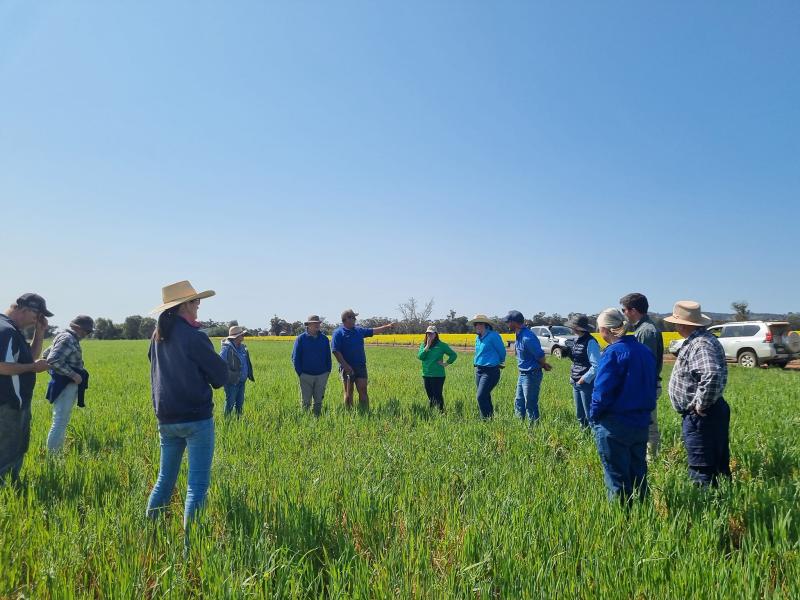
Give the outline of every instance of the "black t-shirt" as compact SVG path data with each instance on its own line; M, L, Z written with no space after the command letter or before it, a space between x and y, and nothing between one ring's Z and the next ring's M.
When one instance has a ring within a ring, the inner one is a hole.
M22 333L8 316L0 314L0 362L30 364L34 362L30 347ZM35 373L30 372L12 376L0 375L0 405L7 405L17 408L26 408L30 406L36 379Z

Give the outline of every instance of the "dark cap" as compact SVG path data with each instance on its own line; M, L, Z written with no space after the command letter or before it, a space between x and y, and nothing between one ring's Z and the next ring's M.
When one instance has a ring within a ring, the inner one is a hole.
M47 317L52 317L53 313L47 310L45 299L40 295L33 293L25 293L16 300L16 304L18 307L31 309L39 312Z
M341 320L343 321L346 319L351 317L354 318L359 314L353 311L353 309L348 309L344 311L343 311L341 315Z
M592 332L594 328L590 323L587 316L583 314L578 314L572 316L566 324L569 328L586 332Z
M503 318L503 322L514 322L524 324L524 318L523 314L519 311L515 310L510 310L507 315Z
M70 326L76 326L82 329L88 333L92 333L94 329L94 320L90 317L86 315L79 315L70 322Z

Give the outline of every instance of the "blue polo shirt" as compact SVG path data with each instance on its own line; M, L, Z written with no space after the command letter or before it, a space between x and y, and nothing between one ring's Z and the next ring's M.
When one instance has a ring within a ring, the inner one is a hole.
M332 334L331 347L332 352L340 352L345 361L351 366L356 367L361 367L366 366L366 359L364 343L364 338L374 336L374 330L370 328L365 328L357 326L349 330L343 326L339 326Z
M518 367L520 372L529 372L535 369L542 369L539 362L544 355L541 345L538 339L529 328L524 327L516 333L515 349L518 362Z

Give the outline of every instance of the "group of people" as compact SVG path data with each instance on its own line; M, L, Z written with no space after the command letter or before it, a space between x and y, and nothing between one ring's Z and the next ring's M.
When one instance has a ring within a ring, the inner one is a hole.
M187 280L163 287L156 326L148 352L151 368L152 401L158 424L161 451L158 476L147 504L146 515L156 517L170 501L184 453L188 449L188 485L183 522L187 526L204 503L208 489L215 441L212 388L225 388L225 415L242 414L247 380L255 381L243 327L232 326L218 353L197 320L200 301L216 294L211 290L197 292ZM627 500L647 494L647 462L658 450L659 438L656 411L664 349L660 332L648 317L647 297L637 293L621 298L621 309L607 308L597 318L598 335L609 345L602 354L586 315L575 315L568 324L578 337L567 353L573 362L570 372L577 420L583 428L592 429L610 497ZM80 407L90 377L84 365L79 342L93 331L94 321L84 314L74 318L40 360L47 318L52 316L41 296L30 293L21 295L0 318L0 479L17 480L30 439L31 401L37 372L51 371L47 397L53 405L53 420L47 442L48 451L55 453L63 446L66 427L76 401ZM724 353L717 339L705 330L710 321L695 301L676 302L672 316L666 318L685 339L669 382L670 401L683 418L683 435L692 480L703 485L716 485L719 476L730 476L728 441L730 410L723 397L728 372ZM299 382L301 406L319 416L334 356L343 385L344 406L352 407L354 390L358 392L360 408L369 408L368 377L364 339L393 327L393 322L372 329L356 326L357 313L348 308L330 339L320 330L321 319L313 314L305 321L306 331L295 339L291 359ZM514 408L516 416L533 424L540 418L539 394L544 372L551 370L537 336L526 326L523 314L513 309L503 319L515 336L514 347L518 369ZM476 333L474 360L477 407L485 420L493 416L492 392L499 382L507 353L494 321L482 313L469 320ZM446 370L458 357L431 325L417 351L429 407L443 411ZM29 343L22 332L33 325L35 334Z

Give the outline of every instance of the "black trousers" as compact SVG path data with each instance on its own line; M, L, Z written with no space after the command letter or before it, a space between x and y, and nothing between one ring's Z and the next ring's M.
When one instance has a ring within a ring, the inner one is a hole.
M429 404L430 408L438 408L442 411L444 410L443 387L445 381L445 377L435 377L423 376L425 390L429 400Z
M721 398L707 408L705 417L695 414L683 414L682 432L687 454L689 476L696 483L705 486L709 485L716 486L719 476L731 477L729 443L730 408L725 399Z

